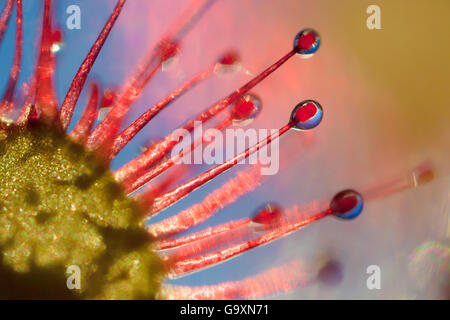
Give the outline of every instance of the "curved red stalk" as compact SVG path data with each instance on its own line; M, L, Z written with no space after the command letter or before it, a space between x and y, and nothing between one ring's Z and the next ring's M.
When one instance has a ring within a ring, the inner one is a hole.
M0 17L0 43L1 43L6 29L11 15L14 3L14 0L8 0L4 8Z
M222 173L231 168L239 162L245 159L258 150L286 132L292 127L291 122L280 129L275 133L239 154L223 163L207 171L193 179L183 184L159 197L155 198L154 201L152 211L152 215L156 215L161 211L176 202L180 200L196 189L205 184Z
M140 175L154 165L162 160L171 150L176 144L180 142L180 138L175 139L170 135L148 148L144 153L137 158L129 162L123 166L114 173L115 179L121 182L131 180ZM190 132L194 129L194 123L199 121L203 123L207 121L234 103L240 98L251 90L255 86L264 79L286 62L290 58L295 55L295 51L292 50L279 60L240 88L233 92L225 98L221 100L193 119L188 122L183 126L180 129L186 130Z
M162 110L188 90L209 77L212 73L216 64L214 64L187 81L183 85L176 89L166 97L158 102L144 113L127 128L124 130L115 138L110 156L111 159L115 157L136 135L146 124Z
M238 173L238 175L210 194L200 203L198 203L187 209L175 215L155 224L150 225L148 230L151 235L156 238L166 238L177 233L184 231L208 219L221 209L230 204L249 192L253 191L261 183L262 177L259 172L260 166L255 166Z
M216 300L221 299L229 300L230 299L247 299L258 298L276 293L285 292L307 285L311 280L311 276L305 271L300 263L294 261L281 267L274 268L254 276L249 277L241 281L227 282L216 285L192 287L186 286L164 285L161 290L163 297L170 299L197 299L201 300L212 299Z
M75 107L88 75L109 34L117 19L126 1L127 0L119 0L114 10L97 39L91 48L85 59L78 70L73 80L64 100L60 110L60 119L62 127L65 131L67 129L70 123Z
M35 74L36 78L36 94L35 98L36 106L40 118L46 119L46 121L59 123L58 113L56 100L54 93L52 81L54 70L54 58L51 49L53 44L52 37L52 33L51 0L45 0L44 7L44 14L39 58Z
M84 111L82 116L79 121L75 127L68 136L81 143L84 144L96 120L98 113L99 89L98 84L94 82L91 86L91 90L89 100L87 106Z
M268 232L261 236L254 239L236 244L222 250L195 257L181 260L176 262L170 266L169 277L175 277L183 275L189 272L194 272L211 265L219 263L232 258L249 250L271 242L289 234L313 222L332 214L331 208L310 217L301 219L295 222L283 225L280 227Z
M146 172L130 184L126 182L121 183L124 185L128 192L132 192L136 190L158 176L173 166L184 157L189 154L200 145L204 143L206 136L203 137L193 142L191 146L187 147L178 154L162 162L162 163ZM221 131L232 123L233 119L229 117L223 121L213 128Z
M17 11L16 24L16 35L15 52L13 64L11 68L9 80L4 96L0 104L0 113L11 110L13 102L14 94L17 82L20 72L21 63L22 57L22 47L23 39L22 35L23 31L22 26L22 0L16 0Z

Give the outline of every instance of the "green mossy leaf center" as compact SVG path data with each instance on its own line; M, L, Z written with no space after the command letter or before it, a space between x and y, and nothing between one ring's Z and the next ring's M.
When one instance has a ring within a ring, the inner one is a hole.
M142 225L142 210L136 202L127 196L115 181L109 169L102 164L94 154L69 139L65 133L42 123L35 123L31 126L20 126L12 125L0 130L0 298L109 298L130 299L155 297L163 273L160 261L150 248L151 244L149 237ZM81 271L81 290L67 288L67 267L77 265Z

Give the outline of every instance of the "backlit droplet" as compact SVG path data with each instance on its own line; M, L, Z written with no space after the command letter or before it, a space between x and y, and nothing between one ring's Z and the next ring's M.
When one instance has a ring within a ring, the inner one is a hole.
M352 219L358 216L361 212L363 208L363 199L361 195L357 192L351 189L347 189L336 194L333 198L330 204L330 208L335 216L340 218L347 219Z
M234 123L238 123L242 125L246 125L250 122L254 120L254 119L260 112L262 107L262 103L259 97L253 94L246 94L234 104L231 107L230 113Z
M52 44L51 51L54 53L58 52L61 49L62 45L62 37L63 39L62 31L59 29L57 29L53 31L52 36Z
M279 206L275 204L267 204L265 207L260 210L251 218L252 222L265 225L268 226L272 226L278 224L283 214L283 209Z
M311 29L304 29L297 34L294 40L294 49L296 53L304 55L311 55L315 53L318 49L320 45L320 36L315 30Z
M317 126L321 122L323 115L323 110L321 106L318 102L311 100L305 100L297 105L292 112L290 121L294 129L302 130L306 130L311 129Z

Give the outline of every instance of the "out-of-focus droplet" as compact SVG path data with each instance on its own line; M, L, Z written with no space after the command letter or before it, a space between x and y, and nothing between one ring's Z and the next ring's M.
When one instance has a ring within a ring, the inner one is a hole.
M294 109L291 114L290 120L292 125L294 129L302 130L306 130L311 129L317 126L321 121L323 117L323 110L321 106L318 102L311 100L306 100L299 103Z
M335 195L332 200L330 204L330 208L334 216L344 219L352 219L358 216L362 212L363 206L363 199L361 195L357 192L353 190L348 189L340 192Z
M100 102L99 113L98 111L97 121L102 121L111 110L113 107L117 99L118 95L117 90L112 88L108 88L106 89L105 89Z
M234 104L231 107L231 111L230 111L232 119L234 124L246 125L253 121L260 112L262 107L262 103L259 97L253 94L246 94Z
M339 284L342 280L343 278L343 267L341 263L342 262L336 261L338 260L330 259L319 271L317 277L318 280L322 283L329 286L335 286Z
M416 186L427 183L433 180L435 175L435 171L431 163L427 162L425 162L416 168L413 173L412 176L415 186Z
M112 107L115 102L117 97L117 93L116 90L109 88L107 88L104 92L101 100L100 107L101 108L107 108Z
M297 34L294 40L294 51L299 54L303 56L309 57L315 53L319 49L321 40L319 34L315 30L311 29L304 29Z
M161 67L162 71L167 71L171 68L175 66L178 60L180 50L180 46L178 42L172 39L163 39L158 45L156 49L158 55L161 63Z
M235 51L230 51L226 53L219 59L219 60L214 70L215 73L220 75L229 74L239 71L241 68L240 58L239 54Z
M256 214L251 218L252 222L263 225L268 226L273 226L279 223L281 218L283 214L283 209L279 206L275 204L268 204L263 208L259 210L258 210Z

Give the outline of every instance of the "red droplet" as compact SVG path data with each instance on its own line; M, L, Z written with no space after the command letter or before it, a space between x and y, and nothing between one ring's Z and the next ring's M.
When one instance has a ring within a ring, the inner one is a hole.
M232 51L227 53L219 60L219 62L220 64L229 66L232 65L236 64L240 59L239 54L238 56L237 52Z
M55 29L52 34L52 43L54 44L58 44L62 42L62 31L59 29Z
M106 108L111 107L114 103L117 97L117 93L112 89L106 89L102 97L101 104L101 108Z
M307 121L315 116L318 110L317 111L317 106L313 103L312 102L308 102L300 108L297 111L294 118L296 124L297 123L302 123Z
M311 49L313 47L317 40L316 34L313 32L306 32L301 35L298 40L297 47L299 49L302 51L307 51Z
M233 105L231 114L233 119L238 120L244 120L248 119L253 116L252 115L258 108L259 107L254 104L259 102L254 100L259 98L257 98L250 95L246 95Z
M179 49L179 45L176 41L172 39L167 38L160 41L156 49L156 50L161 62L164 62L172 58L177 54Z
M354 209L358 204L358 200L356 194L343 193L342 194L338 194L333 200L330 206L333 212L345 213L350 211Z
M256 215L251 218L253 222L265 225L273 225L278 223L281 218L283 212L281 208L273 205L267 205L266 207L259 211Z

